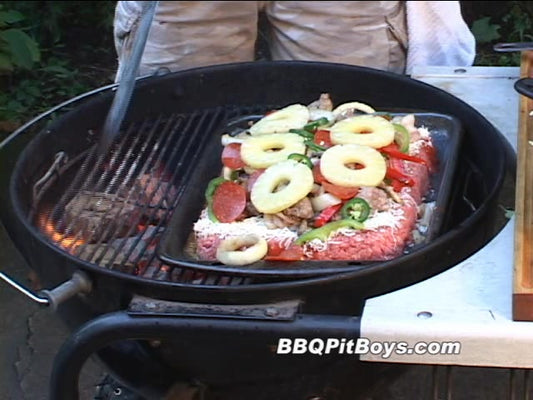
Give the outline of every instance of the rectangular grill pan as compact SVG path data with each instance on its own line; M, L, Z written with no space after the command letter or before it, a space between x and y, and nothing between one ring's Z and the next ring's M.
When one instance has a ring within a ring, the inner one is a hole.
M225 123L211 132L203 132L210 136L203 148L196 149L195 157L190 158L195 164L193 170L175 206L173 215L163 235L157 251L160 259L166 264L199 270L223 273L228 275L270 278L297 278L349 272L380 264L391 264L408 255L413 255L423 250L425 246L441 234L445 226L447 210L463 133L462 125L459 120L449 115L408 110L394 110L389 113L396 116L414 112L417 126L424 126L430 131L432 140L437 150L439 170L430 177L430 201L435 201L435 209L429 223L425 241L406 250L403 255L392 260L367 262L353 261L316 261L312 260L287 262L262 260L245 266L237 266L225 265L215 261L201 261L186 253L193 227L205 205L204 193L209 181L221 174L222 167L221 158L222 146L220 140L221 134L239 127L231 122ZM248 121L260 119L262 113L246 114L245 110L241 115L231 116L230 121L238 121L242 125ZM264 106L265 111L273 108Z

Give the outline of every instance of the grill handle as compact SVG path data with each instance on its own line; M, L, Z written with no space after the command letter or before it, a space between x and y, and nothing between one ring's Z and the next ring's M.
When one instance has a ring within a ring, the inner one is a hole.
M92 283L86 274L81 271L76 271L73 275L71 279L63 283L54 289L48 290L43 290L36 294L30 290L21 285L10 277L2 272L0 272L0 278L17 290L39 304L49 306L55 311L61 303L78 294L89 294L92 288Z
M207 330L214 332L236 332L236 321L229 322L223 318L183 317L166 317L132 316L122 310L100 316L88 322L70 335L63 344L55 357L50 380L50 399L59 400L79 400L78 382L82 367L90 356L113 344L127 342L131 340L171 340L179 338L186 338ZM335 315L310 315L300 314L294 321L242 320L238 322L238 332L244 337L262 332L270 332L273 336L290 338L301 337L326 338L343 337L356 339L360 337L360 317ZM174 382L166 382L167 386L176 382L177 378L168 368L159 372L164 379L170 377ZM163 391L156 396L152 393L148 398L162 398L165 385L161 382L161 387L149 389L143 386L144 390ZM121 360L125 363L131 367L135 359ZM141 366L137 365L132 370L141 371ZM269 342L265 340L265 347L271 348ZM187 346L187 340L183 340L184 346ZM123 379L124 375L119 374Z

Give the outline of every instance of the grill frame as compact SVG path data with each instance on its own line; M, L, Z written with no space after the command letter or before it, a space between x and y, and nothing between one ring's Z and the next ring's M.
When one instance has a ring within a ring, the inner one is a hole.
M66 279L74 269L83 269L96 279L97 295L91 295L89 310L97 313L123 308L133 293L164 299L228 304L233 303L251 303L299 298L305 299L307 306L333 313L348 309L360 308L364 298L394 290L438 273L467 257L488 241L490 234L479 236L476 231L487 226L486 221L494 210L508 157L501 154L489 163L482 159L473 161L484 164L485 172L496 177L486 199L479 209L457 226L428 246L424 255L413 259L406 256L404 265L395 265L393 270L388 263L376 270L339 274L333 276L284 282L229 287L186 285L174 282L156 281L122 274L83 262L49 243L37 229L26 220L21 193L24 180L6 176L9 183L9 195L1 201L11 203L2 209L2 218L15 242L43 278L45 283L54 285ZM502 154L508 144L498 131L476 111L466 104L445 92L407 77L360 67L314 62L265 62L236 64L202 68L137 81L138 85L127 120L135 115L166 112L160 108L183 107L184 112L194 111L200 103L207 108L222 104L233 103L248 106L280 103L280 92L285 103L312 100L325 88L341 101L353 99L354 93L381 108L397 106L399 99L389 93L410 93L401 99L402 107L420 109L422 102L426 109L455 115L465 123L466 131L481 130L484 135L466 135L466 152L471 152L489 138L492 147ZM54 132L63 130L71 122L80 125L90 126L104 117L114 94L109 90L90 100L92 112L87 116L87 103L73 110L43 133L40 141L34 141L24 148L21 157L37 154L40 144L50 139L50 146L58 150L58 145L73 146L67 135ZM252 91L248 98L241 97L252 83L268 90ZM450 255L450 242L462 244L461 254ZM190 101L186 98L192 94L204 93L200 100ZM317 91L302 84L312 82ZM449 255L450 259L443 263L442 254ZM21 176L16 167L13 176ZM43 266L43 259L50 268Z

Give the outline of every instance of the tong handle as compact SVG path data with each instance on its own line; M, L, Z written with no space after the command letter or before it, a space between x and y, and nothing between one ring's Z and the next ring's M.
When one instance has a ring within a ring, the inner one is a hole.
M119 134L120 128L128 108L135 85L135 80L137 76L140 63L144 50L151 24L154 16L158 1L147 1L142 3L143 8L139 26L135 36L131 52L124 64L124 68L122 75L119 79L119 84L109 111L103 126L99 146L99 153L104 155Z
M533 50L533 42L512 42L510 43L498 43L493 46L493 49L498 52L513 52L520 51Z

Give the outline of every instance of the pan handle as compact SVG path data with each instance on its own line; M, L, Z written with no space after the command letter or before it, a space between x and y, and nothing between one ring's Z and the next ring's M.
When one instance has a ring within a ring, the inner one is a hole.
M41 291L36 294L23 286L4 273L0 271L0 278L2 279L14 288L39 304L49 306L55 311L59 304L79 293L88 294L92 288L92 283L86 274L81 271L76 271L73 275L71 279L63 283L54 289Z
M521 78L515 82L514 87L517 92L523 95L532 99L533 99L533 78Z

